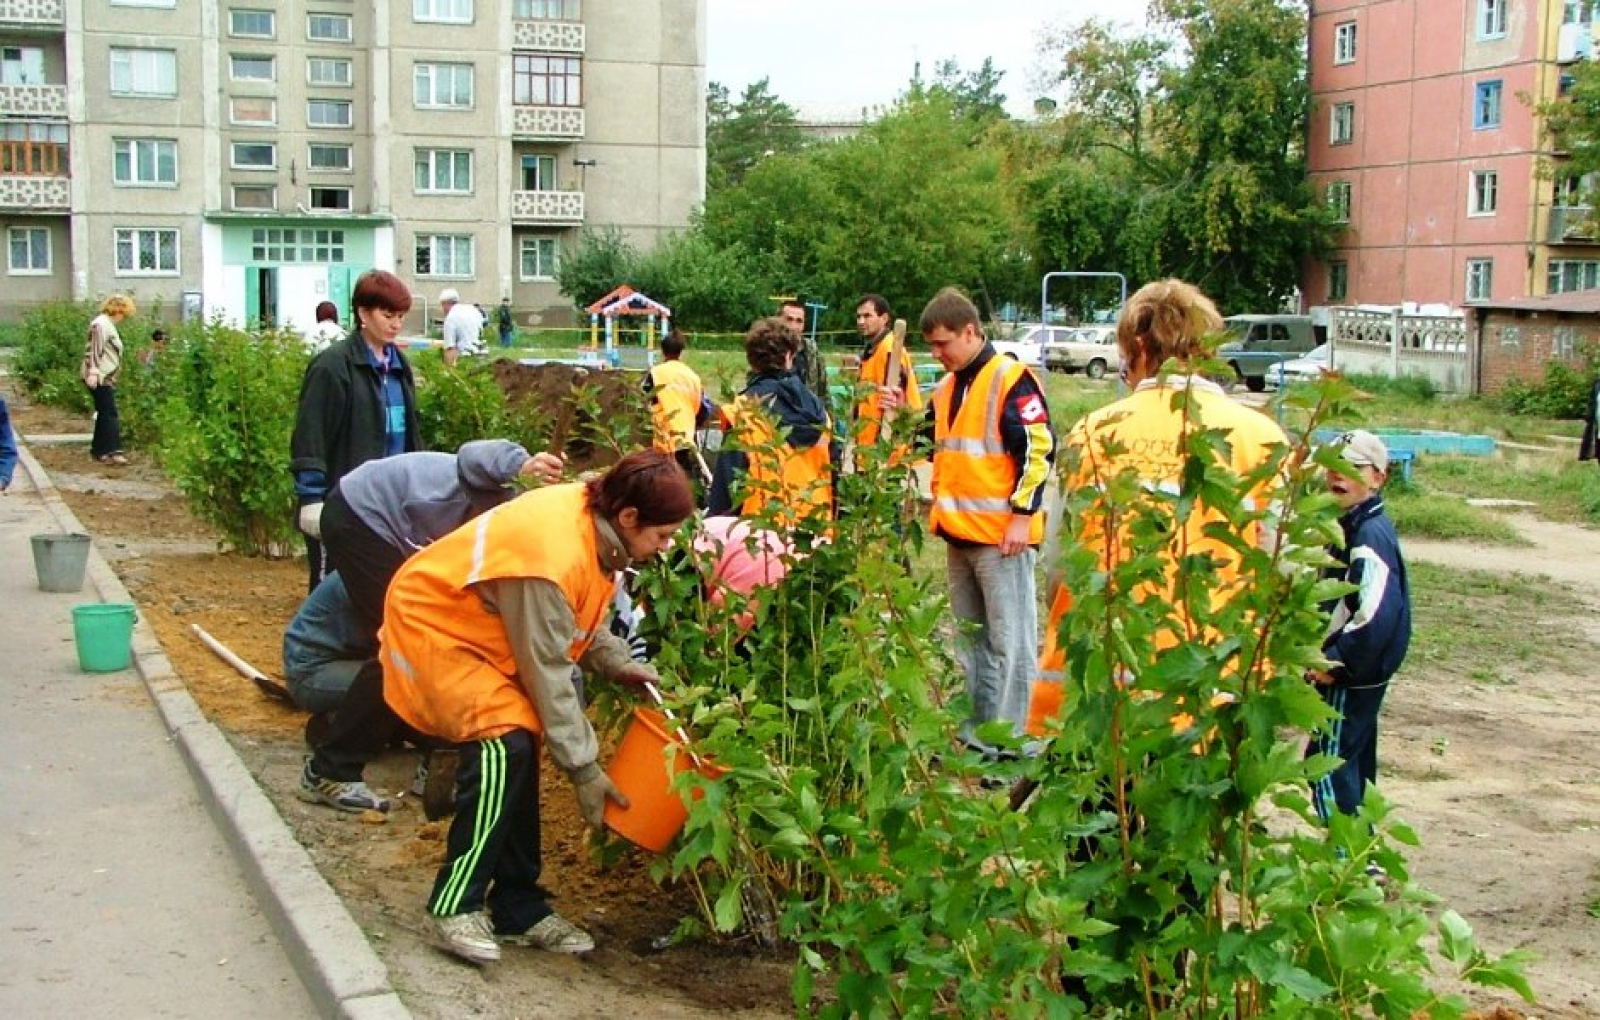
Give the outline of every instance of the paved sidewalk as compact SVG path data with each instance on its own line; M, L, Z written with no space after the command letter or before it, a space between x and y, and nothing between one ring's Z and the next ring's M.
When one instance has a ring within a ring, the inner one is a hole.
M80 594L48 594L37 589L29 536L78 527L26 450L13 485L0 499L0 696L0 799L9 814L0 832L0 870L6 881L6 920L0 927L0 1016L38 1018L106 1015L187 1018L403 1017L409 1015L390 989L382 964L215 727L201 717L143 623L133 641L139 669L85 675L77 665L71 620L72 605L129 598L100 556L91 554L90 577Z

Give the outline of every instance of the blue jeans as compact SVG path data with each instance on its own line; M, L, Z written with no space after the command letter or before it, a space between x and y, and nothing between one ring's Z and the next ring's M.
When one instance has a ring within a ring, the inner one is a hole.
M1340 758L1343 762L1335 769L1312 785L1314 808L1325 822L1335 810L1349 815L1359 811L1367 784L1377 785L1378 779L1377 755L1378 717L1388 684L1372 686L1326 686L1318 688L1319 693L1339 717L1333 722L1331 731L1312 740L1307 750L1307 755L1326 754Z
M993 750L974 736L979 725L996 720L1010 722L1015 736L1024 732L1033 681L1036 675L1038 630L1034 569L1037 552L1031 548L1007 558L994 546L963 548L947 544L947 563L952 611L963 630L958 639L958 657L966 675L967 693L971 702L971 715L960 724L960 737L969 745L982 750Z

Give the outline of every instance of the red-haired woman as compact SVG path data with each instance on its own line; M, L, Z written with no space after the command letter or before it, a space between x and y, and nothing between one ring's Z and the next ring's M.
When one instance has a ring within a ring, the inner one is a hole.
M598 744L572 679L573 664L608 680L637 684L656 679L654 669L631 660L628 645L606 628L619 570L664 552L696 507L689 480L670 454L652 450L630 454L597 480L538 488L494 509L414 555L389 585L380 640L386 702L403 721L421 733L463 746L457 774L454 821L427 909L439 946L476 964L499 960L501 942L579 954L595 947L591 936L553 912L541 887L538 752L541 742L572 781L584 820L598 828L607 799L627 803L598 765Z
M310 591L314 590L326 571L320 539L320 515L326 495L340 478L362 462L421 449L411 367L395 343L412 301L405 284L392 273L372 269L358 278L351 299L358 327L343 341L333 344L313 359L304 375L292 440L290 465L300 506L297 523L306 540Z

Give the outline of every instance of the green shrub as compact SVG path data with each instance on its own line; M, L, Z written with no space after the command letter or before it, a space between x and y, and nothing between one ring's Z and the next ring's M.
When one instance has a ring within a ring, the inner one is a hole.
M1577 369L1561 361L1551 361L1546 365L1544 380L1538 384L1512 379L1500 393L1498 399L1501 406L1515 414L1555 418L1581 419L1586 416L1588 399L1600 368L1600 347L1589 346L1584 349L1581 364Z
M412 355L411 360L416 380L419 425L423 449L453 451L467 441L488 438L518 439L513 433L505 396L495 380L490 364L480 360L462 360L453 368L445 365L439 350L428 350Z
M251 334L215 322L186 328L158 361L160 387L166 393L157 410L161 461L174 485L186 496L195 515L215 526L235 549L250 555L287 555L296 533L293 524L296 499L288 466L290 442L307 355L299 336L278 332Z
M87 303L50 303L31 310L23 321L21 343L14 356L11 370L28 394L39 402L67 410L88 413L92 408L92 400L79 372L85 350L88 326L97 309Z
M1420 375L1405 375L1395 378L1379 375L1354 374L1348 377L1350 383L1369 394L1394 396L1421 402L1431 402L1439 397L1438 389L1430 377Z

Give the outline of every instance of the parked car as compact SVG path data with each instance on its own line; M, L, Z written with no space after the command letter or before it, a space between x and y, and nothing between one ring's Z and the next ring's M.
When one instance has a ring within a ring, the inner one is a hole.
M998 340L993 343L997 353L1010 357L1029 367L1039 369L1044 367L1043 348L1052 333L1062 331L1062 327L1049 327L1037 324L1018 326L1009 340Z
M1281 362L1272 369L1272 377L1279 388L1299 382L1315 381L1332 370L1330 345L1324 342L1304 356Z
M1107 373L1120 371L1121 357L1115 338L1115 328L1111 326L1082 326L1064 329L1051 327L1050 338L1044 343L1043 358L1045 367L1050 370L1066 372L1083 371L1089 378L1100 379Z
M1264 391L1270 371L1279 363L1305 355L1316 345L1310 317L1299 315L1235 315L1224 320L1230 339L1219 348L1218 357L1229 364L1239 379L1253 392Z

